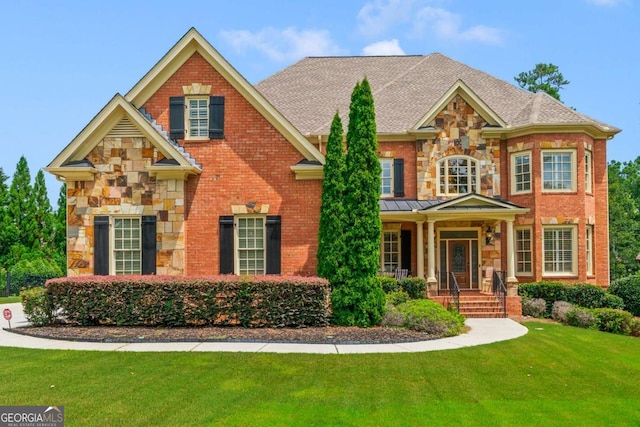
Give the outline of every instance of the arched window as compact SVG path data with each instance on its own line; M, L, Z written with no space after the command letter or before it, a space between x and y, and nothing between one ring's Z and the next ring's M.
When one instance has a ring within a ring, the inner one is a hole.
M438 195L442 195L447 196L464 194L474 192L479 192L479 186L480 182L479 175L478 161L472 157L464 156L454 156L452 157L447 157L439 161L437 170L438 174Z

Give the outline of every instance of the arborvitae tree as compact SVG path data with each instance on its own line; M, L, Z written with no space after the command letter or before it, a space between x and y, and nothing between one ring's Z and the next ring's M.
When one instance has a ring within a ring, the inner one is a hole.
M38 170L33 188L33 195L35 206L34 217L36 226L34 236L34 242L35 248L39 248L46 254L54 251L53 243L54 237L54 230L55 224L52 209L48 195L43 170Z
M23 155L17 164L15 172L13 176L9 192L8 211L11 220L17 231L17 244L18 244L30 249L34 247L35 241L35 230L36 226L35 215L35 203L31 183L31 178L26 159Z
M343 128L341 120L336 111L332 124L326 148L325 164L323 168L324 177L323 182L321 212L319 226L317 260L318 258L318 275L327 279L333 285L340 282L340 270L344 268L345 246L345 229L346 221L343 200L345 189L345 156L343 142Z
M346 185L344 201L344 207L347 214L345 267L344 272L344 282L334 286L331 297L334 323L345 325L354 325L365 327L378 324L382 318L385 297L378 276L380 265L380 244L381 226L379 202L380 196L380 177L381 169L377 153L377 142L374 105L369 82L365 79L357 85L352 93L347 138L346 173Z

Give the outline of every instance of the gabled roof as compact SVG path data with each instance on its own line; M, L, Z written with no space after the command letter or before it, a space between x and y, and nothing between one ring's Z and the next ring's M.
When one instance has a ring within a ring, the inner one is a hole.
M91 174L98 172L85 158L105 136L109 134L124 118L147 138L151 144L167 158L173 160L172 164L166 164L151 166L150 169L154 171L170 172L174 175L181 175L200 174L201 170L199 166L176 146L172 144L168 137L149 121L120 94L116 94L107 104L89 123L62 151L45 169L47 171L59 177L65 177L75 179L89 179Z
M438 53L425 56L329 57L309 57L300 61L257 84L256 88L304 134L325 135L329 133L331 121L337 109L346 127L351 93L356 83L366 77L371 85L375 102L377 130L379 134L403 134L420 125L447 96L452 90L460 91L462 97L473 105L475 95L475 103L485 107L486 120L504 123L503 129L567 125L592 129L594 133L606 138L620 131L616 128L592 119L573 110L544 93L534 94L488 74L451 59Z
M139 108L193 55L196 51L233 87L257 110L308 160L324 163L324 156L275 108L234 68L220 54L195 28L191 28L165 55L124 97Z

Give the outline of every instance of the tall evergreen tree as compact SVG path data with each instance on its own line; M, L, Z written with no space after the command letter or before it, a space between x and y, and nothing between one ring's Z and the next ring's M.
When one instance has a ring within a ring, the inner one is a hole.
M54 237L54 230L55 224L52 209L48 195L43 171L39 170L36 176L33 188L33 196L35 207L34 214L34 218L36 226L34 232L34 242L35 248L40 248L46 255L54 251L53 243Z
M346 173L346 184L344 204L347 215L347 226L345 230L347 252L345 257L344 282L333 288L332 303L334 322L338 324L366 327L380 323L384 308L384 294L377 276L380 268L380 237L382 228L379 209L381 168L377 154L377 143L374 102L369 83L366 78L361 83L357 84L352 93L347 138Z
M17 164L15 173L14 173L9 191L8 209L8 213L17 232L17 244L30 249L34 247L35 241L35 230L36 226L35 215L35 204L31 182L31 178L27 162L23 155Z
M62 184L57 202L57 208L55 214L54 239L54 245L56 252L64 256L66 253L66 213L67 209L66 204L67 197L66 184Z
M343 142L343 128L341 120L336 111L332 124L326 148L325 164L323 168L324 177L323 182L321 212L319 227L317 259L318 259L318 275L327 279L333 285L340 282L340 272L344 265L344 258L346 253L345 242L345 230L346 220L343 199L345 191L345 156Z
M11 246L17 242L17 237L15 228L11 220L8 210L9 193L7 183L8 177L4 172L4 171L0 166L0 267L8 267L8 258Z

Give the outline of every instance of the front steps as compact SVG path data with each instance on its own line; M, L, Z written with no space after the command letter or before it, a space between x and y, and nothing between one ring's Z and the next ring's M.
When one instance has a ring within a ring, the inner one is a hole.
M490 294L486 294L475 291L461 291L459 298L459 312L466 318L502 318L506 317L496 296ZM445 308L452 304L451 296L447 295L445 296L434 296L429 298L443 305Z

